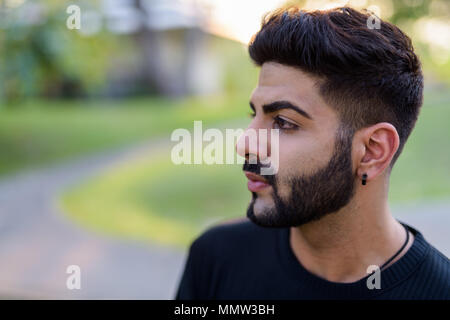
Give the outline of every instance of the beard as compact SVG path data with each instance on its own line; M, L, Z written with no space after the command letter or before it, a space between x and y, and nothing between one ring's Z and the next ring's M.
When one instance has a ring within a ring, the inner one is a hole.
M327 164L310 175L291 176L286 179L278 175L264 176L272 187L272 197L274 205L255 212L255 203L259 196L253 191L252 198L247 210L247 217L256 224L265 227L294 227L318 220L329 214L337 211L349 203L354 194L355 177L352 170L352 159L351 155L353 134L343 129L339 129L336 135L334 153ZM246 162L242 170L259 174L262 164L250 164ZM290 191L288 199L284 199L278 194L279 186L287 186Z

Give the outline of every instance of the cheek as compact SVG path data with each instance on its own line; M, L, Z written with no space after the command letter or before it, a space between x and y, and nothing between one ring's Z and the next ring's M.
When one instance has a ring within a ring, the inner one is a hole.
M291 138L286 138L280 137L279 148L279 168L278 172L281 177L292 176L292 175L296 176L304 174L307 174L314 171L314 169L326 163L328 159L325 155L327 146L313 139Z
M279 150L279 167L277 175L277 185L278 193L282 199L287 200L291 195L291 186L289 182L290 178L298 177L304 175L306 176L314 174L318 169L324 167L328 164L333 152L334 142L329 139L323 139L323 141L316 138L293 137L288 139L287 137L280 137Z
M288 139L284 137L280 137L279 150L279 168L276 176L277 180L277 193L284 201L288 201L292 195L292 188L289 179L300 176L311 169L313 159L312 154L315 152L313 146L303 143L298 137L297 139L293 138Z

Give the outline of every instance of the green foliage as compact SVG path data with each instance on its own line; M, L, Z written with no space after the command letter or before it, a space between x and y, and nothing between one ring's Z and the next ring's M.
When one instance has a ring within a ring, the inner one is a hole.
M0 58L0 99L10 104L20 102L24 97L39 96L57 97L66 96L76 96L95 90L101 85L105 78L110 53L118 49L117 38L105 32L101 32L93 36L83 36L76 30L69 30L66 26L67 15L66 10L68 4L64 2L45 1L45 9L41 16L42 21L28 23L25 18L21 17L23 7L11 9L6 13L8 21L0 36L1 53Z

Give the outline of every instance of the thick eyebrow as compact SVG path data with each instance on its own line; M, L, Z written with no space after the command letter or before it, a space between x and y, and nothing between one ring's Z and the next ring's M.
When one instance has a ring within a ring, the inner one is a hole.
M291 109L295 111L304 117L309 118L307 119L313 120L313 118L305 111L299 107L287 101L276 101L271 103L263 105L262 109L265 114L277 111L283 109ZM254 105L250 100L250 106L253 111L256 112L255 109Z

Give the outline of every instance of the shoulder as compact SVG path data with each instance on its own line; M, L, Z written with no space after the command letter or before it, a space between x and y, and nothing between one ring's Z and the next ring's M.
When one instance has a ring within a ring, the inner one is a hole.
M206 255L212 258L219 258L232 255L236 257L240 255L245 255L252 251L269 246L274 245L277 229L267 228L261 227L255 224L246 218L232 220L215 225L209 228L196 238L191 245L191 252Z
M239 218L237 219L229 220L215 225L210 227L201 234L195 241L200 242L211 241L234 240L244 238L248 238L258 234L262 232L264 228L258 226L249 220L245 218Z
M428 251L419 271L422 276L420 277L423 282L423 292L425 293L426 299L450 299L450 260L446 256L428 242L429 247Z
M423 251L425 251L422 268L427 270L430 274L430 276L437 276L447 280L447 281L450 286L450 260L440 251L425 239L423 235L419 232L417 230L415 235L418 245L416 246L421 246Z
M440 251L430 244L430 248L426 258L424 262L425 266L429 269L431 276L437 276L443 280L445 280L450 290L450 260Z
M191 244L185 269L179 288L177 296L178 299L211 299L217 297L218 293L228 290L223 287L230 281L231 274L238 283L242 282L239 277L244 277L254 271L255 263L261 262L261 257L267 258L267 252L274 251L276 230L258 226L249 220L245 218L214 225L210 227L197 237Z

